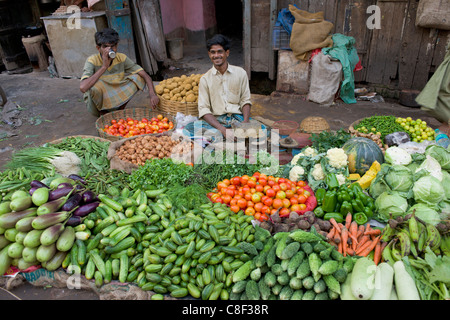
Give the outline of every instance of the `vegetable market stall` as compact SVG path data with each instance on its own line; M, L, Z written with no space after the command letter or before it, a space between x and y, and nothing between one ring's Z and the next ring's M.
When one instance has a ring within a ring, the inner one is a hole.
M384 153L373 140L342 131L312 134L312 145L305 148L287 164L277 166L277 170L267 167L268 159L274 161L272 154L258 153L254 163L235 154L230 158L224 151L222 165L211 162L206 153L195 164L188 164L165 157L148 159L129 172L112 169L107 155L111 142L85 137L70 137L37 149L29 148L15 154L1 175L0 232L0 273L19 271L23 274L42 268L66 280L71 275L78 274L86 288L99 292L104 288L121 291L121 298L151 299L252 300L278 299L283 300L330 300L448 299L449 237L448 233L450 152L430 142L412 151L401 144L388 146ZM380 278L385 285L380 288L370 284Z

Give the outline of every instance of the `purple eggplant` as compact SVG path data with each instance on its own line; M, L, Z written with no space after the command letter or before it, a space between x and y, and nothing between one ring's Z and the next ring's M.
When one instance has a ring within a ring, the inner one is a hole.
M34 192L35 191L39 188L37 187L31 187L29 191L29 193L31 196Z
M88 203L94 202L94 201L98 200L98 199L95 193L89 190L83 192L82 197L82 201L87 204Z
M61 208L62 211L71 211L76 208L75 207L79 205L82 199L82 197L80 194L76 193L69 197L69 198L64 204Z
M77 181L83 184L86 184L86 181L81 177L75 174L71 174L67 177L73 180Z
M54 190L50 191L49 196L49 201L55 200L60 198L66 196L74 190L73 186L70 187L58 188Z
M76 189L74 190L81 191L79 190L83 190L86 188L78 184L76 184L74 188Z
M81 206L74 211L73 214L75 216L83 217L96 210L97 207L99 206L100 202L96 201L97 202L92 202Z
M32 182L31 180L30 187L34 188L32 187L34 187L38 188L43 187L49 188L50 187L45 184L37 180L33 180Z
M83 219L79 216L71 216L66 222L66 226L69 226L74 227L80 224L81 224L82 220Z

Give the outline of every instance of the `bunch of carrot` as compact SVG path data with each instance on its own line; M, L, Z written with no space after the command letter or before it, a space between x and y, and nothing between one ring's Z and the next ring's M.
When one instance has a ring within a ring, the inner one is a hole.
M352 221L352 216L350 213L346 215L345 223L339 223L331 217L330 222L332 226L327 235L328 242L337 247L337 250L345 256L349 255L354 256L367 256L374 250L373 258L375 263L378 264L381 260L381 253L387 243L381 241L381 230L377 229L372 229L369 224L363 225L359 225L354 221Z

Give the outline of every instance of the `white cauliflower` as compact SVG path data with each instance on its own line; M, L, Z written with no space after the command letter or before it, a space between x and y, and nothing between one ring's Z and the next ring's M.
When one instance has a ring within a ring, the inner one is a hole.
M291 164L295 166L300 158L301 157L306 156L302 153L300 153L296 154L293 158L292 157Z
M330 166L335 167L333 168L339 169L344 167L347 166L347 162L348 158L345 152L342 148L332 148L327 151L327 156Z
M346 183L346 177L342 174L336 174L336 177L339 183L339 185L342 185Z
M306 147L301 153L295 155L291 161L291 164L295 166L300 158L305 156L309 157L313 157L319 154L317 152L314 148L310 147Z
M289 180L294 181L299 181L301 176L305 174L305 171L303 167L296 165L290 170L289 175Z
M321 180L325 179L325 173L323 171L320 163L316 163L318 164L315 164L311 173L314 179L317 180Z
M319 154L317 152L314 148L310 147L307 147L303 150L303 154L306 156L313 157Z

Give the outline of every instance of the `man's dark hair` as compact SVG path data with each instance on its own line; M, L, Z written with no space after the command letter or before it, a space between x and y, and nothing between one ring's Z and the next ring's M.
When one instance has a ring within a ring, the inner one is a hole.
M210 50L213 45L221 45L225 51L229 50L230 48L230 41L226 36L219 34L217 34L215 35L207 41L206 46L208 51Z
M101 31L96 32L95 35L95 41L97 46L101 46L103 44L117 44L119 41L119 35L114 29L108 28L106 28Z

